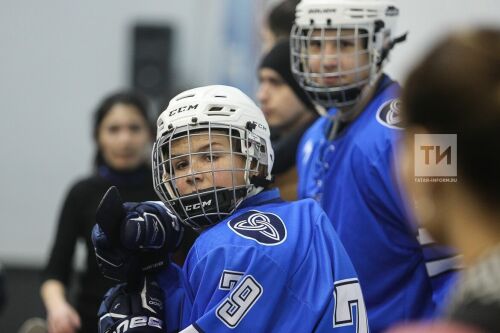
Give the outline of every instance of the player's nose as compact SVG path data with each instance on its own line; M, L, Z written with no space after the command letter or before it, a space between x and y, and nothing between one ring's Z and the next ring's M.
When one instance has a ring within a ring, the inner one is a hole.
M191 166L190 170L189 171L188 176L185 177L185 181L186 185L190 187L194 190L201 188L206 177L206 172L204 172L198 168Z
M334 42L326 42L325 45L324 51L322 56L322 60L323 66L328 67L336 67L338 64L339 54Z

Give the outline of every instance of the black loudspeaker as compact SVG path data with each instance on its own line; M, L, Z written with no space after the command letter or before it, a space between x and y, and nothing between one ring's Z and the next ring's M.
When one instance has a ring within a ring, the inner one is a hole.
M163 95L170 90L171 74L171 59L173 39L173 31L170 26L162 25L153 25L139 24L133 27L133 50L132 73L132 87L152 98L157 98Z

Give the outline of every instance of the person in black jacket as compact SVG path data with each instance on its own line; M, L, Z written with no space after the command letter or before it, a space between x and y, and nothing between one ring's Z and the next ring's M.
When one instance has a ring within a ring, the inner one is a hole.
M275 154L275 158L272 173L275 178L274 185L279 188L282 198L289 201L297 199L297 173L295 159L298 145L302 136L318 116L312 103L307 96L305 92L294 79L291 69L290 60L290 49L288 40L280 40L274 46L262 59L258 70L259 86L257 94L258 101L271 128L271 141Z
M113 285L113 281L104 278L98 270L90 237L92 227L95 223L95 213L101 198L110 186L117 185L125 201L157 200L152 184L152 178L149 158L154 129L148 119L148 104L144 97L133 92L119 92L105 98L99 106L94 117L93 136L97 147L94 171L92 175L77 182L71 187L64 201L59 219L56 236L47 266L44 272L44 279L41 289L41 295L47 311L47 325L50 333L97 332L97 311L104 292ZM78 291L75 307L69 303L66 294L71 281L73 257L75 247L78 240L86 243L86 268L78 278Z
M5 305L6 301L6 295L5 280L4 271L2 263L0 263L0 315L1 315Z

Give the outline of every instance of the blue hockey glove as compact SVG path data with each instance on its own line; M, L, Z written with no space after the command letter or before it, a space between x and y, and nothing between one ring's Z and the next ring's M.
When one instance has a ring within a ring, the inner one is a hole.
M183 229L178 220L161 202L123 203L119 193L116 187L111 187L104 196L97 210L96 217L97 222L92 231L92 240L95 250L98 265L103 275L114 280L131 282L140 278L145 273L154 272L168 264L168 254L174 252L182 241Z
M139 290L131 288L126 284L120 284L110 289L106 294L100 306L98 314L99 321L98 325L100 333L124 332L131 333L162 333L166 332L164 320L163 293L161 289L155 282L145 278L142 282L142 288Z

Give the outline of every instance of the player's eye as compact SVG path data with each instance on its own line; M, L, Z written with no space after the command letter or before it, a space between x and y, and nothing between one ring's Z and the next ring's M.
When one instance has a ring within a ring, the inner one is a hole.
M270 85L276 87L280 86L284 84L284 81L278 78L270 78L269 81Z
M112 134L115 134L119 132L120 128L120 126L116 125L112 125L108 127L108 131Z
M349 40L341 39L340 42L339 41L341 47L344 48L350 47L354 46L354 42L351 40Z
M221 157L217 155L212 153L213 154L208 153L203 155L204 160L208 162L214 162L216 161Z
M321 40L316 40L314 39L310 41L309 45L311 49L315 50L319 50L321 47Z
M129 126L129 130L133 133L137 133L141 130L141 126L138 124L133 124Z
M185 169L189 166L189 164L187 160L181 160L174 163L174 170L177 171L181 171Z

